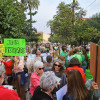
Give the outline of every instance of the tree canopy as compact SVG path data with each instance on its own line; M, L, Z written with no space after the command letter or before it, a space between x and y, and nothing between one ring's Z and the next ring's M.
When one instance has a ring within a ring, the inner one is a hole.
M82 9L79 5L78 1L75 1L74 4L73 3L69 4L66 4L63 2L60 3L57 8L57 12L55 16L54 14L53 20L48 21L47 25L49 25L51 29L51 36L49 40L52 42L57 42L71 44L79 45L85 43L87 43L91 41L97 43L100 41L99 38L100 40L100 23L99 25L100 19L100 14L97 14L93 15L91 19L87 19L85 20L84 18L86 14L86 12L83 8ZM74 5L74 12L73 11L73 7ZM73 12L74 14L74 15L73 17ZM74 24L73 22L74 20Z
M27 18L25 12L28 8L28 5L26 4L22 4L24 3L24 0L22 0L23 2L23 3L19 2L16 0L0 0L0 34L2 38L24 38L28 41L33 41L39 38L37 37L41 35L37 34L39 35L36 34L37 30L33 27L32 28L32 23L37 22L32 20L33 19L29 20L31 19L27 20ZM34 5L33 8L34 9L38 8L38 2L36 5L36 1L38 0L27 0L28 3L31 3L28 1L33 1L33 3L31 5L33 4ZM33 16L38 12L36 11L33 13L31 13L31 16ZM30 27L30 23L31 25L31 30Z

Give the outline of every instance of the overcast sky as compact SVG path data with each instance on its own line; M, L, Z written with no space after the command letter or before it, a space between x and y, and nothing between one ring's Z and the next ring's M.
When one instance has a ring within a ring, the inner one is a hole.
M38 13L33 17L33 21L34 20L38 21L34 24L33 25L37 30L38 31L40 32L41 30L41 32L50 33L50 28L46 26L46 25L48 21L53 19L53 17L56 13L57 9L57 7L61 1L63 1L67 4L72 2L74 0L40 0L40 5L38 11ZM100 12L100 0L78 0L79 3L81 7L85 9L86 11L87 9L87 14L85 18L88 18L92 16L93 14L98 13Z

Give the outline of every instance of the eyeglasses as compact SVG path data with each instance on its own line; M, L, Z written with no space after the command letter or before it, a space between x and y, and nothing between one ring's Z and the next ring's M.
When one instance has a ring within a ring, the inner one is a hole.
M44 66L43 68L39 68L39 70L44 70Z
M54 64L54 66L62 67L61 66L61 65Z

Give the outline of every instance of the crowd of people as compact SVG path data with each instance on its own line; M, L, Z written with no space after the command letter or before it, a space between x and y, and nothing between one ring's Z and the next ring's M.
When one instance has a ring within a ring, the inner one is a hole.
M0 100L51 100L57 100L56 92L62 88L63 86L67 85L67 93L63 96L63 100L99 100L100 96L100 91L98 87L98 84L94 81L92 76L91 73L89 73L91 77L87 78L86 75L87 75L86 70L90 68L90 47L87 45L83 45L75 47L75 46L58 44L56 43L37 43L39 44L35 44L32 46L26 46L26 56L4 56L4 58L0 60ZM5 88L5 85L12 86L14 87L11 89ZM27 92L29 92L29 98L27 99L26 96Z

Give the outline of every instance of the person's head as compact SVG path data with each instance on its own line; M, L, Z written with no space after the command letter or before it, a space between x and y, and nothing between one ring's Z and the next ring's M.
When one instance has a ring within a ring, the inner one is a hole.
M52 69L53 71L58 72L59 72L59 76L61 76L64 71L64 67L62 61L59 59L57 59L54 63Z
M73 57L70 61L68 65L68 67L79 66L80 68L80 63L78 59L75 57Z
M65 63L65 58L67 57L63 56L60 56L62 55L58 56L58 60L59 58L62 62L64 66Z
M51 63L52 59L52 57L50 55L46 57L46 61L49 63Z
M44 48L43 46L42 51L45 51L45 47Z
M41 54L41 53L38 49L36 52L36 56L40 56Z
M87 54L89 51L89 49L86 49Z
M33 50L36 50L36 46L33 46Z
M24 60L27 60L28 56L28 55L27 53L25 57L24 55Z
M76 49L72 52L75 54L79 52L79 51L80 50Z
M54 57L54 52L52 51L50 51L50 56Z
M14 56L14 60L20 60L19 56Z
M44 72L43 69L44 71L43 62L39 61L36 61L34 64L35 71L40 75L42 75L42 73Z
M89 94L89 92L85 85L82 77L80 72L78 70L74 70L72 69L68 71L67 74L68 85L68 89L67 93L69 94L73 94L74 95L74 99L72 100L86 100L84 99L88 98Z
M54 72L50 71L46 71L48 72L44 72L40 78L40 86L44 92L48 92L51 93L56 85L57 82L55 76Z
M88 59L86 51L83 47L82 49L82 53L85 57L85 60L88 61Z
M4 64L0 65L0 85L3 83L4 79L4 75L5 71Z
M62 47L63 52L66 52L67 51L66 47Z
M73 54L73 52L71 51L69 51L69 56L72 56Z
M6 61L11 58L9 57L11 56L4 56L4 60Z

